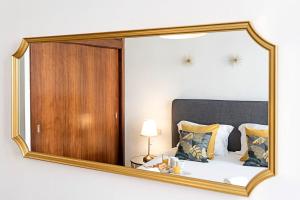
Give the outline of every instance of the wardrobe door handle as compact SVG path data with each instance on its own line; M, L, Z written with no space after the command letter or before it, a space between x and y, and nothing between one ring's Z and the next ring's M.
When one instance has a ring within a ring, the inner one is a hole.
M39 124L38 123L36 127L36 131L39 135L41 132L41 125Z

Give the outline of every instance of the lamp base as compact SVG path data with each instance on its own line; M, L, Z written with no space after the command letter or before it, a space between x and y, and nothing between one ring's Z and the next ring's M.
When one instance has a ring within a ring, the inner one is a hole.
M154 157L154 156L147 154L149 155L147 155L143 158L143 162L146 163L153 159Z

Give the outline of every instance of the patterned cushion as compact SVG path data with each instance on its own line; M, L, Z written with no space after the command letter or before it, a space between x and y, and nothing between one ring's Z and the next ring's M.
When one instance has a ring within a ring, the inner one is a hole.
M180 140L177 152L175 156L182 160L188 160L200 162L208 162L207 151L209 142L211 138L212 134L211 132L207 133L196 133L184 131L180 131Z
M244 165L247 166L266 167L268 167L268 137L256 136L250 135L252 136L247 136L248 138L248 158L245 162Z
M181 130L182 131L183 131L195 133L202 133L200 134L207 133L211 133L211 137L209 142L207 151L207 155L209 159L213 159L214 157L215 141L218 130L220 126L219 124L205 125L205 126L193 123L192 125L190 122L185 121L181 121L180 123L181 127L179 127L179 134Z

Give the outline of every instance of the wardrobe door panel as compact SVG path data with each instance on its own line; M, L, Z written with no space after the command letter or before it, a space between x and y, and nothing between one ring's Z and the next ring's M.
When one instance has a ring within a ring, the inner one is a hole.
M30 92L31 106L31 147L32 151L63 156L63 134L65 131L65 119L66 115L65 110L65 103L67 99L65 93L66 72L64 67L55 67L64 65L64 50L60 48L60 45L53 43L37 43L31 44L30 53L31 57L30 82L31 88Z
M119 72L121 64L119 60L119 49L93 46L73 43L33 43L31 47L31 105L32 127L37 127L38 133L32 129L32 150L39 152L75 158L114 164L118 164L122 159L118 158L122 146L119 142L121 136L119 128L120 121L119 118L120 91Z
M81 159L91 160L113 164L117 164L118 158L119 143L117 142L119 137L119 123L116 118L116 115L119 111L119 98L118 71L119 67L118 62L118 50L116 49L80 46L80 56L81 60L79 65L76 69L80 75L79 82L75 75L69 76L69 83L70 90L75 90L74 100L80 103L76 107L80 108L78 117L79 135L81 137L74 140L81 142ZM73 145L68 142L73 140L66 139L64 148L69 150L65 152L72 152L71 147ZM67 131L68 135L73 135L73 133ZM79 90L72 89L74 85ZM72 104L72 99L69 99L70 104ZM73 109L71 106L70 111Z

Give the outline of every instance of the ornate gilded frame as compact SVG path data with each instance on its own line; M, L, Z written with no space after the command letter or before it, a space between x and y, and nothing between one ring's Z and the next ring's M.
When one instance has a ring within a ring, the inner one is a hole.
M16 142L25 158L29 158L63 164L102 171L130 176L138 177L155 180L198 188L238 195L248 196L255 186L264 180L275 175L276 167L276 86L276 46L268 42L257 34L250 22L236 22L230 23L213 24L192 26L165 28L109 32L69 35L42 37L24 38L20 46L16 52L12 57L12 139ZM173 175L168 175L141 170L134 169L127 167L76 159L50 155L30 151L19 132L19 125L18 121L19 117L18 108L19 103L18 88L19 80L18 76L19 70L19 61L28 47L30 43L41 42L54 42L76 40L88 40L104 38L123 38L143 36L152 36L156 35L204 32L234 31L235 30L246 30L255 41L269 52L269 126L270 130L269 149L269 167L265 170L255 176L246 187L237 186L218 182L185 177Z

